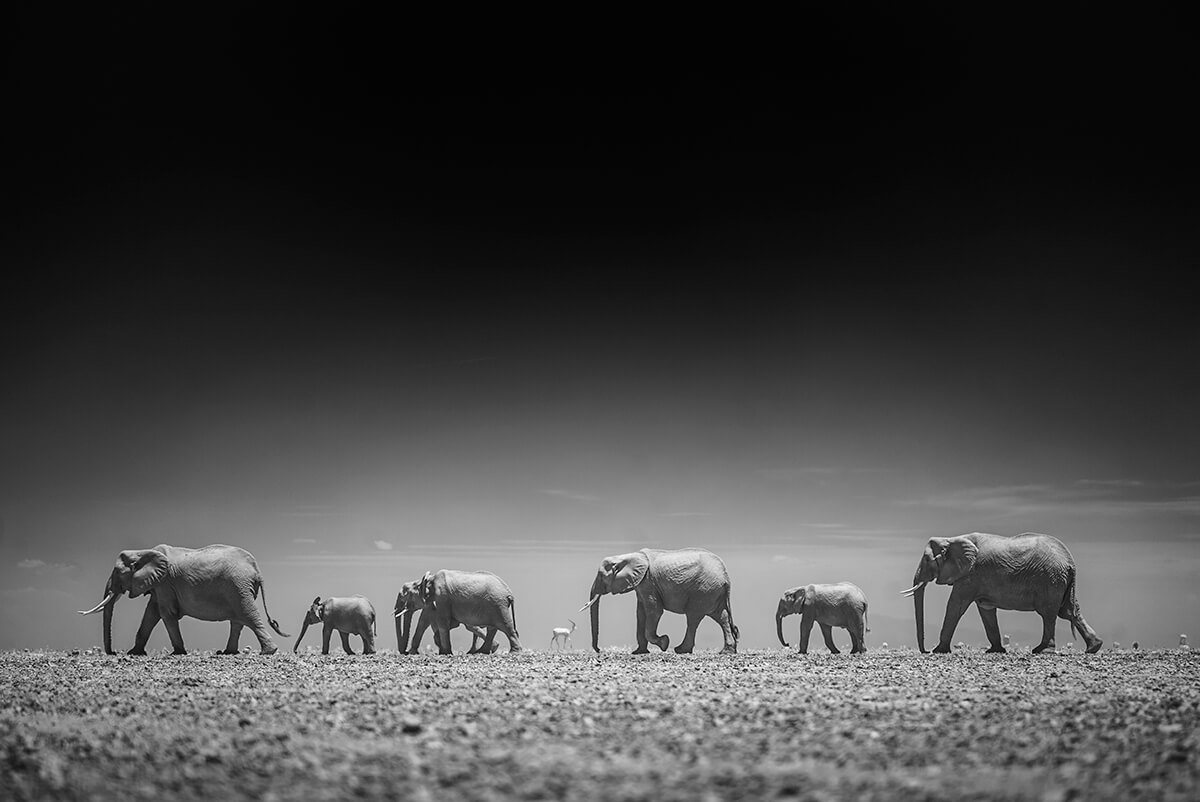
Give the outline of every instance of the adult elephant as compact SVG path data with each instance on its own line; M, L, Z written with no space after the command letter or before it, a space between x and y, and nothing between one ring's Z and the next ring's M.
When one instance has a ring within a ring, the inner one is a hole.
M114 654L111 645L111 626L113 606L123 592L134 598L146 594L149 598L131 655L145 655L145 645L160 620L165 623L175 654L186 654L178 619L187 616L207 621L230 621L230 633L224 654L236 654L242 627L250 627L258 639L263 655L278 651L254 603L261 589L263 596L263 610L272 629L282 637L289 637L269 615L262 578L253 555L241 548L218 544L195 549L160 544L151 549L122 551L119 555L104 589L105 599L94 608L80 613L86 616L103 609L103 637L106 654Z
M637 599L637 645L634 654L649 653L648 644L653 643L664 652L669 644L669 636L657 634L658 623L664 611L686 615L687 628L684 640L674 649L678 653L693 652L696 629L705 616L711 617L721 626L724 637L723 653L736 653L739 632L733 621L730 603L731 585L727 569L718 556L704 549L689 548L677 550L643 549L639 551L603 558L589 592L590 601L581 610L591 607L592 649L598 653L599 613L599 597L607 593L618 594L635 591Z
M331 597L322 601L320 597L316 597L306 613L301 630L292 649L296 652L309 626L319 623L323 624L322 654L328 654L331 636L335 630L339 632L345 654L354 654L349 641L350 635L358 635L363 641L363 654L373 654L376 629L376 613L369 600L359 594L352 597Z
M1070 621L1073 634L1077 630L1086 642L1088 654L1099 651L1103 642L1083 618L1076 596L1076 568L1072 555L1061 541L1049 535L1027 533L1012 537L981 533L973 533L950 538L932 538L926 547L914 577L914 586L903 593L914 598L918 647L924 654L924 588L929 581L952 586L936 653L949 653L955 629L962 615L973 602L978 609L993 653L1005 653L996 615L996 609L1038 612L1043 622L1043 636L1040 644L1032 650L1035 654L1054 647L1056 617Z
M414 580L403 584L395 602L394 613L398 652L402 654L408 653L412 618L418 610L422 613L417 623L422 634L426 628L433 625L435 614L435 606L432 599L427 602L423 601L420 594L421 580ZM480 652L479 642L485 639L485 633L476 626L463 625L472 635L472 644L468 654ZM440 636L435 625L433 632L435 647L441 648ZM498 643L492 642L489 653L494 653L498 648ZM456 628L460 622L454 621L450 629ZM416 654L418 650L414 647L411 653Z
M814 622L820 625L824 641L831 653L840 654L833 640L832 627L845 628L849 633L852 643L851 653L867 652L864 641L864 632L869 631L867 624L867 600L862 590L852 583L841 582L832 584L811 584L790 589L784 592L777 605L776 619L777 633L780 643L785 647L789 645L784 638L782 622L787 615L801 614L799 653L807 654L811 630Z
M511 653L521 650L515 618L515 604L512 592L506 583L496 575L486 571L472 572L443 569L436 572L427 572L417 585L417 593L422 605L422 613L414 634L410 653L418 654L420 641L427 626L433 626L439 653L445 655L452 654L449 632L461 623L469 629L480 626L487 631L479 651L490 653L495 651L495 633L500 630L507 636Z

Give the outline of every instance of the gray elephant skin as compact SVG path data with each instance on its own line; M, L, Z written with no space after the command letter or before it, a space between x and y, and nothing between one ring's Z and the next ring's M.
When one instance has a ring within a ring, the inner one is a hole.
M433 626L435 633L435 641L441 655L452 654L449 631L461 624L468 628L479 627L486 630L483 643L478 650L487 653L495 652L495 635L497 631L503 632L508 639L510 652L521 651L515 617L515 603L511 589L503 580L494 574L484 571L473 572L444 569L435 572L426 572L416 588L422 607L422 613L414 633L410 653L418 653L421 639L427 626Z
M799 654L807 654L810 635L814 622L820 625L824 641L831 653L840 653L833 640L832 627L845 628L850 634L852 645L851 653L866 653L864 633L870 630L867 625L867 599L860 588L848 581L830 584L811 584L792 588L784 592L777 605L776 619L777 635L782 646L788 646L783 634L783 618L792 614L801 614Z
M175 654L186 654L178 620L187 616L206 621L230 621L230 633L224 654L236 654L242 627L249 627L258 639L263 654L271 654L277 651L255 602L261 589L263 609L270 627L282 637L289 637L269 615L262 578L253 555L241 548L218 544L192 549L161 544L151 549L122 551L119 555L104 589L104 600L91 610L78 612L86 616L103 609L103 637L106 654L114 654L111 644L112 607L123 592L132 598L148 594L149 599L130 655L145 655L145 647L153 630L161 619L166 626Z
M692 653L696 629L706 616L720 624L724 638L723 653L736 653L739 634L734 623L730 604L731 584L726 566L718 556L704 549L688 548L676 550L644 549L634 552L606 557L600 564L589 592L589 601L581 610L591 607L592 649L599 653L599 600L602 595L635 592L637 599L637 645L634 654L648 653L650 642L665 652L670 638L656 632L663 611L686 615L687 627L683 641L675 648L676 653Z
M1065 545L1055 537L1032 533L1009 537L983 533L973 533L950 538L932 538L926 547L913 579L914 586L904 593L914 598L918 647L924 654L924 588L931 581L952 586L939 641L934 653L948 653L956 626L966 610L973 602L979 611L990 645L989 653L1005 653L997 619L996 609L1037 612L1044 622L1042 642L1032 650L1035 654L1055 647L1055 620L1060 617L1070 622L1072 633L1078 632L1086 642L1088 654L1098 652L1104 643L1083 618L1076 595L1076 567L1073 557Z
M330 597L322 601L320 597L315 598L306 613L301 630L292 649L296 652L309 626L321 623L323 627L322 655L329 653L331 635L335 630L339 632L345 653L354 654L349 641L350 635L358 635L363 641L363 654L373 654L375 650L374 642L376 631L376 613L369 600L359 594L351 597Z
M404 655L409 650L412 616L419 610L421 614L417 624L421 632L433 625L435 614L435 606L432 598L427 602L422 600L420 590L422 579L417 579L403 584L395 602L394 613L398 652ZM480 652L479 642L485 639L485 633L477 627L469 625L463 626L472 633L472 644L468 654L474 654ZM440 651L441 643L437 628L433 627L434 644ZM494 653L500 644L493 642L489 653ZM460 623L455 621L450 629L456 628ZM416 654L418 649L414 648L411 653Z

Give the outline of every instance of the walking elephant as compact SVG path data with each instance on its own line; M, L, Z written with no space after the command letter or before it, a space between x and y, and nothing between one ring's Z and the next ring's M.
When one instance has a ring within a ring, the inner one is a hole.
M934 653L949 653L955 629L962 615L973 602L978 609L993 653L1005 653L997 620L996 609L1038 612L1043 622L1043 638L1033 653L1055 648L1055 624L1058 617L1070 621L1073 635L1077 630L1085 641L1088 653L1098 652L1104 643L1083 618L1076 596L1076 568L1072 555L1061 541L1051 536L1031 533L1010 537L981 533L973 533L950 538L932 538L926 547L914 577L914 586L903 593L914 598L918 648L924 653L924 588L929 581L952 586L939 641Z
M374 642L376 631L376 613L369 600L360 595L350 597L331 597L322 601L320 597L315 598L305 616L302 627L292 650L296 652L309 626L318 623L323 624L322 654L328 654L331 636L334 630L339 632L345 653L354 654L349 641L350 635L358 635L363 641L363 654L373 654L375 650Z
M402 654L409 653L409 646L412 618L415 612L420 611L421 615L418 621L418 628L423 633L426 628L433 625L435 613L434 601L423 602L420 595L421 580L414 580L403 584L395 603L394 614L398 651ZM485 639L485 633L476 626L463 625L472 635L472 645L467 653L472 654L480 652L479 642ZM435 625L433 632L435 647L441 648L440 636ZM498 648L498 644L493 642L488 653L494 653ZM454 622L451 630L458 626L460 622ZM418 650L415 645L411 654L416 654Z
M736 653L739 634L733 620L730 603L731 584L726 567L718 556L704 549L688 548L677 550L647 549L603 558L589 592L590 601L581 610L591 607L592 649L598 653L599 597L607 593L620 594L634 590L637 598L637 645L634 654L648 653L650 642L665 652L670 638L656 632L663 611L686 615L687 627L683 641L674 649L678 653L693 652L696 629L704 617L710 617L721 626L724 637L723 653Z
M831 653L840 654L833 640L832 627L845 628L850 634L852 645L851 653L867 652L864 641L864 632L869 631L867 624L867 600L862 590L852 583L841 582L833 584L811 584L786 590L778 602L776 617L777 634L782 646L788 646L783 634L783 618L791 614L801 614L799 654L807 654L810 634L814 622L820 625L824 641Z
M417 654L425 627L434 626L436 643L441 655L452 654L449 631L461 624L476 633L475 626L487 629L483 642L476 651L491 653L496 652L495 635L498 630L507 636L511 653L521 649L515 618L515 604L512 592L504 581L490 572L470 572L444 569L436 572L427 572L417 585L417 593L422 605L422 613L414 633L410 654Z
M258 639L263 655L278 651L254 603L261 589L263 610L272 629L282 637L289 637L269 615L262 578L253 555L240 548L224 545L214 545L193 549L161 544L151 549L122 551L119 555L104 589L105 599L94 608L79 613L87 615L103 610L103 637L106 654L114 654L111 643L111 625L113 608L120 595L127 592L131 599L146 594L149 599L130 655L146 655L145 647L153 630L161 619L165 623L175 654L186 654L178 619L188 616L207 621L230 621L230 633L224 654L236 654L242 627L250 627Z

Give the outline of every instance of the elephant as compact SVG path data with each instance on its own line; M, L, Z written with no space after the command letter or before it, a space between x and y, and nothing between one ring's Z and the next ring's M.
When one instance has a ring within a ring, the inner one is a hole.
M418 627L422 632L433 623L435 615L435 606L432 600L427 603L422 601L420 594L421 580L414 580L403 584L396 600L394 613L398 650L400 654L409 653L408 648L412 616L416 611L421 610L421 616L418 620ZM481 651L478 643L486 637L484 632L477 627L470 625L463 626L472 633L472 645L468 653L472 655ZM435 647L441 648L441 642L436 626L433 630ZM498 650L498 643L492 642L490 654ZM449 629L454 629L460 622L456 622ZM417 651L415 646L411 653L416 655Z
M591 608L592 649L599 653L599 598L606 593L619 594L634 590L637 598L637 647L632 654L646 654L650 642L665 652L669 644L669 636L656 633L663 611L685 614L688 627L683 640L675 649L676 653L690 653L694 650L695 631L704 617L709 616L721 626L724 637L723 653L736 653L739 631L733 621L730 600L731 584L726 566L718 556L704 549L688 548L676 550L648 549L607 557L602 560L589 592L590 599L580 610Z
M480 647L471 651L496 652L495 637L497 629L505 634L509 643L510 653L522 650L515 619L515 604L512 592L507 584L496 575L485 571L472 572L444 569L436 572L427 572L417 584L417 593L422 605L422 613L413 636L410 654L418 653L421 639L427 626L433 626L439 654L448 655L452 653L449 632L461 623L476 634L474 627L486 627L486 634Z
M330 597L323 601L317 596L306 613L301 630L294 645L293 652L296 653L309 625L323 623L322 654L328 654L331 635L335 629L339 632L345 653L354 654L349 641L350 635L360 635L363 645L363 654L371 654L375 652L376 613L369 600L359 594L352 597Z
M112 655L111 634L112 612L118 597L126 591L131 599L147 593L149 600L130 655L146 655L145 647L153 630L161 619L165 623L175 655L186 654L178 619L187 616L207 621L230 621L230 634L223 654L236 654L243 626L250 627L258 639L263 654L273 654L278 650L254 604L261 588L263 609L271 628L282 637L289 637L268 614L263 580L253 555L241 548L217 544L193 549L160 544L151 549L121 551L105 587L103 601L92 609L78 612L86 616L103 609L103 636L105 653Z
M867 600L862 590L848 581L832 584L811 584L786 590L778 602L776 617L777 635L782 646L788 646L783 634L783 618L791 614L801 614L799 654L807 654L809 639L814 621L820 625L824 641L831 653L840 654L834 643L832 631L833 626L844 628L849 632L852 642L851 653L863 653L867 651L864 642L864 632L869 630L867 623Z
M978 609L990 644L989 653L1005 653L997 620L996 609L1038 612L1043 622L1042 642L1031 651L1036 654L1055 647L1055 625L1057 616L1070 621L1072 633L1078 632L1086 642L1088 654L1098 652L1104 643L1083 618L1076 595L1076 565L1067 547L1057 538L1043 534L1027 533L1012 537L981 533L972 533L950 538L931 537L914 576L914 586L903 593L914 598L918 647L924 654L924 587L931 581L952 586L939 641L933 653L949 653L954 632L961 617L973 601Z

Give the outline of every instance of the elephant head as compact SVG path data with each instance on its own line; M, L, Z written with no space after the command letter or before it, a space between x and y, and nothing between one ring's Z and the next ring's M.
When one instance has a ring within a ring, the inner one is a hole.
M319 623L323 620L324 614L324 607L319 596L314 599L314 600L305 615L301 630L296 639L293 650L294 653L298 651L298 647L310 625Z
M412 615L422 608L425 603L421 595L421 584L427 578L432 578L430 573L421 579L404 583L397 597L394 609L394 615L398 649L401 654L407 653L411 628Z
M103 634L105 653L114 654L111 646L111 630L112 614L116 599L125 592L131 599L147 593L167 576L169 564L168 555L156 549L121 551L104 588L104 600L88 611L77 611L84 616L103 610Z
M783 618L792 614L802 614L803 608L806 602L806 590L803 586L785 592L781 597L778 603L776 617L777 635L780 642L784 647L790 646L784 638L782 624Z
M644 550L604 558L598 570L589 593L590 601L579 610L590 608L593 650L598 652L599 604L600 596L608 593L619 594L631 591L646 577L650 563L649 557Z
M930 538L913 578L914 586L903 593L911 596L914 600L918 647L922 653L926 652L924 644L924 586L933 580L936 584L952 585L973 571L978 555L978 547L967 535L952 538Z

